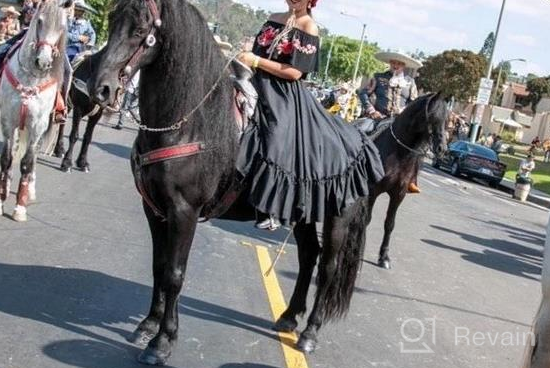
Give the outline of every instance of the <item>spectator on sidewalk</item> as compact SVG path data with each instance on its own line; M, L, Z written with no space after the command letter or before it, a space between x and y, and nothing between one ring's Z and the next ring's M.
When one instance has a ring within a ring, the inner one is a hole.
M532 186L533 182L533 181L531 177L531 173L535 168L536 167L533 155L529 154L526 159L522 160L520 163L516 177L516 181L523 179L523 180L529 182Z

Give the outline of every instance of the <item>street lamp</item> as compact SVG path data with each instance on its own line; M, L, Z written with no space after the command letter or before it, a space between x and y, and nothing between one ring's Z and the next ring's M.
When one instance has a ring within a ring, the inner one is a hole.
M331 43L327 57L327 60L324 72L323 81L323 85L328 78L328 75L329 67L331 60L334 47L337 36L333 34Z
M362 52L364 43L364 39L366 30L366 23L365 23L358 17L354 15L346 13L343 11L340 12L341 15L351 17L356 19L361 22L363 26L360 40L360 44L359 53L357 58L355 67L352 81L355 86L356 82L356 81L359 69Z
M504 63L510 63L514 61L526 62L526 60L522 58L519 58L515 59L511 59L503 61L500 64L497 80L492 99L493 100L493 104L496 104L496 100L499 88L500 81L501 77L502 67Z

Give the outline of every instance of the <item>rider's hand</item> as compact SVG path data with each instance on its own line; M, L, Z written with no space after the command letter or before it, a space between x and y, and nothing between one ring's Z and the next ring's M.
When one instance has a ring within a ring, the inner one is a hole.
M251 67L253 66L256 55L251 52L241 52L237 57L238 60L249 67Z
M373 112L368 116L372 119L379 120L383 118L383 116L379 111L375 111Z
M82 43L86 44L88 43L90 39L89 37L85 35L81 35L79 38L79 39Z

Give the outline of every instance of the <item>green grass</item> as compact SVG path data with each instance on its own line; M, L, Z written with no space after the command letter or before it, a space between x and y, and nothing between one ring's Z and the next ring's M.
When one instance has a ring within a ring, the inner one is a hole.
M535 161L536 167L531 176L534 182L534 188L550 195L550 163L544 163L538 156ZM499 154L500 161L507 165L507 169L504 177L513 181L515 181L515 176L516 176L520 161L527 156L524 154L515 153L517 155Z

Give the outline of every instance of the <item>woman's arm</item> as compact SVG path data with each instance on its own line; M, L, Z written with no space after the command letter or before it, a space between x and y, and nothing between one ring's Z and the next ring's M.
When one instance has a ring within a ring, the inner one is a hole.
M292 80L298 80L302 77L303 73L299 70L287 64L280 63L278 62L257 56L251 52L244 52L239 54L237 58L246 65L250 67L257 68L261 69L273 75L283 79Z

